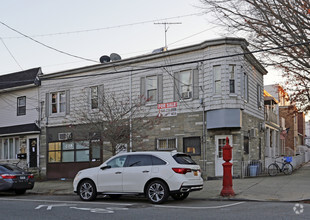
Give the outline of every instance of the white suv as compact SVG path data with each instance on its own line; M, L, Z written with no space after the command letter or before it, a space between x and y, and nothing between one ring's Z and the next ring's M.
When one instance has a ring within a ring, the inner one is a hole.
M111 158L98 167L82 170L75 176L73 184L74 192L78 194L82 200L88 201L96 199L97 194L103 194L108 195L112 198L117 198L124 194L144 194L152 203L159 204L165 202L169 196L177 200L181 200L186 199L190 191L201 190L203 187L203 180L201 176L200 166L193 161L189 155L183 153L179 153L175 151L169 152L154 152L147 151L143 152L135 152L119 154Z

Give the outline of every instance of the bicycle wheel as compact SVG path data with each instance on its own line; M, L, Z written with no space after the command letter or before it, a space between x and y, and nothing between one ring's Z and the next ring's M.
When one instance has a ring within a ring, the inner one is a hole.
M288 175L292 174L293 168L293 167L290 163L286 163L283 165L283 169L282 169L284 174L287 175Z
M273 163L269 165L268 168L268 174L271 176L276 176L278 172L278 166L274 163Z

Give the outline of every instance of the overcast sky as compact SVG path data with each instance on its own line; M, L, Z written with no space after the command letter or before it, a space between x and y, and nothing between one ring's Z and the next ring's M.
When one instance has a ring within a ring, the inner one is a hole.
M185 46L224 36L224 32L210 23L207 15L202 13L200 0L109 0L52 0L48 1L36 0L13 0L7 1L1 0L0 10L0 75L41 66L44 74L96 64L101 56L117 52L122 58L126 58L148 53L165 45L164 25L154 24L163 22L176 23L182 23L168 25L167 38L168 49ZM275 72L270 72L265 79L265 84L275 83L280 79ZM31 36L32 40L26 37ZM74 55L69 56L64 53ZM87 61L82 58L93 61ZM77 58L72 56L82 57Z

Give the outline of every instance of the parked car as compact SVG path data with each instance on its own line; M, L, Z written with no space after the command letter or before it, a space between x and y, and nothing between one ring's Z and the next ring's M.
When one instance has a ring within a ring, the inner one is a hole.
M28 190L33 188L34 186L35 181L34 179L34 175L20 168L15 165L9 164L0 164L0 191L2 192L13 191L17 194L23 194Z
M112 157L108 160L98 167L86 169L79 171L75 177L73 182L74 192L78 194L82 200L87 201L94 200L98 194L103 194L108 195L112 198L117 198L124 194L138 194L145 195L151 203L158 204L165 202L169 196L176 200L182 200L186 198L191 191L201 190L203 187L203 180L201 174L200 166L193 161L189 155L175 151L169 152L157 152L147 151L145 152L137 152L123 153Z

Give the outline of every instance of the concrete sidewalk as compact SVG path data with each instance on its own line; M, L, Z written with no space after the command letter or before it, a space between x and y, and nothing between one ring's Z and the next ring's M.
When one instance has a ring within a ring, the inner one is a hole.
M261 177L255 177L243 179L233 179L233 189L236 195L234 197L226 198L221 197L220 194L222 187L222 180L209 180L204 182L204 188L202 191L192 192L189 197L193 199L226 200L228 199L233 200L267 201L295 201L310 200L310 162L305 164L299 169L293 172L293 174L288 176L281 174L274 177L267 176ZM60 195L74 195L73 191L72 180L55 180L49 181L36 182L34 188L30 190L26 193L37 194Z

